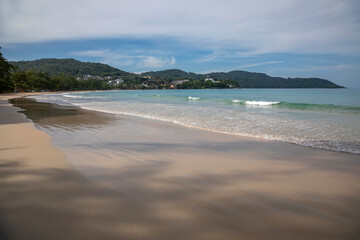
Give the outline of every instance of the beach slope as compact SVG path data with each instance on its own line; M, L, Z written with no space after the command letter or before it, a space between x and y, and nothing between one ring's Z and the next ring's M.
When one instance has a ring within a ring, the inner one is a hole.
M360 159L358 155L307 148L289 144L236 137L143 120L121 119L123 126L132 126L121 130L121 142L116 143L123 149L116 156L108 149L97 149L101 154L95 155L86 148L76 147L64 152L55 148L49 135L35 127L34 123L27 119L6 101L8 97L2 97L0 104L0 239L185 239L356 239L360 237ZM84 118L90 112L81 112ZM67 124L70 117L66 116Z

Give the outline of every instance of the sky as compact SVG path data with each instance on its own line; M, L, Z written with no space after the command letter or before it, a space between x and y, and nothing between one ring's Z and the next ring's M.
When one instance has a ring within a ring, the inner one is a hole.
M262 72L271 76L292 77L321 77L350 88L360 88L360 0L253 0L249 1L237 0L118 0L63 0L59 1L39 0L0 0L0 44L4 57L11 61L32 60L43 58L72 58L82 61L105 63L123 70L138 73L146 71L170 69L176 68L197 73L226 72L233 70L243 70L253 72Z

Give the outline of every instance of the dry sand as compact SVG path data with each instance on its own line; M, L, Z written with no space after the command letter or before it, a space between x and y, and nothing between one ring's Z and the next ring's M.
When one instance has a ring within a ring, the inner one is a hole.
M105 148L92 152L80 147L70 148L63 152L53 147L50 136L39 130L6 102L7 96L3 96L0 105L0 239L360 239L360 156L302 147L295 145L222 135L155 122L136 119L123 119L126 126L123 131L124 140L119 142L120 153L115 153Z

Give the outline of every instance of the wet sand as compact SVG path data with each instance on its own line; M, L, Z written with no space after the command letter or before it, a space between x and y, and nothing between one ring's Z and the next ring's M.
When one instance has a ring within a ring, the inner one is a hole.
M122 116L113 116L74 108L20 101L18 105L32 122L2 100L1 105L0 148L0 237L7 239L356 239L360 237L360 156L356 155L309 148L283 143L231 136L192 129L160 122ZM35 128L34 124L39 128L47 130L51 136Z

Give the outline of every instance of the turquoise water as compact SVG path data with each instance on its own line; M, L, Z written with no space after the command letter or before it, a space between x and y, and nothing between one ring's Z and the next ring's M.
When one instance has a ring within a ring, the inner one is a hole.
M121 91L90 92L63 94L53 94L37 96L38 101L75 105L85 109L93 110L116 114L122 114L164 121L185 126L230 134L254 137L286 142L318 148L360 154L360 90L348 89L211 89L207 90L155 90Z

